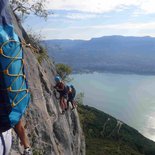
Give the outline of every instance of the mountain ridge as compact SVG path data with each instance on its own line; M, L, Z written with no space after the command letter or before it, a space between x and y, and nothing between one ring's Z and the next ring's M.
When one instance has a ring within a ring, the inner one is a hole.
M98 38L93 38L87 41L77 40L51 40L41 41L48 50L49 56L54 58L57 63L64 63L72 66L75 72L85 72L86 70L89 72L97 71L102 72L106 71L115 72L124 72L142 74L155 74L155 38L146 36L142 37L134 37L126 36L128 37L120 36L106 36Z

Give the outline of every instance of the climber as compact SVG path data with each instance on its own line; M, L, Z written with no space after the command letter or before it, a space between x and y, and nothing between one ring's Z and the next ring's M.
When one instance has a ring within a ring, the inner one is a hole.
M24 127L23 122L21 119L15 126L14 129L21 142L21 146L22 144L24 148L24 154L22 155L32 155L32 151L30 146L26 132Z
M0 136L1 134L0 143L0 155L8 155L11 145L11 128L14 128L17 133L17 134L21 140L22 144L26 146L29 146L29 145L25 139L24 140L21 138L25 138L25 131L23 130L23 126L20 120L22 120L21 119L29 104L30 98L30 93L28 89L28 85L25 73L24 56L21 40L14 30L14 26L11 14L10 13L9 0L0 0ZM31 154L27 151L27 147L26 147L24 153L25 155L29 155Z
M69 103L73 104L72 105L72 111L75 107L76 109L76 104L74 99L76 94L76 90L73 85L69 85L71 86L67 86L67 91L68 89L67 94L68 94L67 105L68 109L69 107Z
M66 109L67 111L67 89L64 83L60 77L58 76L56 76L55 79L56 85L53 87L55 88L58 93L59 91L60 97L59 96L60 101L60 105L62 110L62 114L66 113L65 112Z

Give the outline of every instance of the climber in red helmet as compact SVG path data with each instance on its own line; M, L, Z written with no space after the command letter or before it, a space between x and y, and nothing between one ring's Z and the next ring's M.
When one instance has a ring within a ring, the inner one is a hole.
M58 76L56 76L55 79L56 85L54 87L57 91L58 93L59 91L60 97L60 105L62 110L62 114L64 114L65 110L67 110L67 89L64 83L60 77Z

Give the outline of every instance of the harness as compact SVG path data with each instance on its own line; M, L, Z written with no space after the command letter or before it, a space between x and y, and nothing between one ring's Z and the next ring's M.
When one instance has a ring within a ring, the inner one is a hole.
M65 87L61 90L58 90L56 89L59 93L60 94L60 98L63 97L67 98L67 88L63 82L59 82L61 83L57 84L57 87L60 88Z

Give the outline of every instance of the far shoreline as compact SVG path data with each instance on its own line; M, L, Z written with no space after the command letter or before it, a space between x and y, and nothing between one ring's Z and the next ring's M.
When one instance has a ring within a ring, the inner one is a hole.
M73 69L72 75L81 74L81 75L84 74L88 74L99 73L114 74L128 75L132 75L147 76L155 76L155 72L135 72L131 71L133 72L129 71L113 71L109 70L111 71L107 70L103 71L95 70L90 71L92 70L75 71Z

